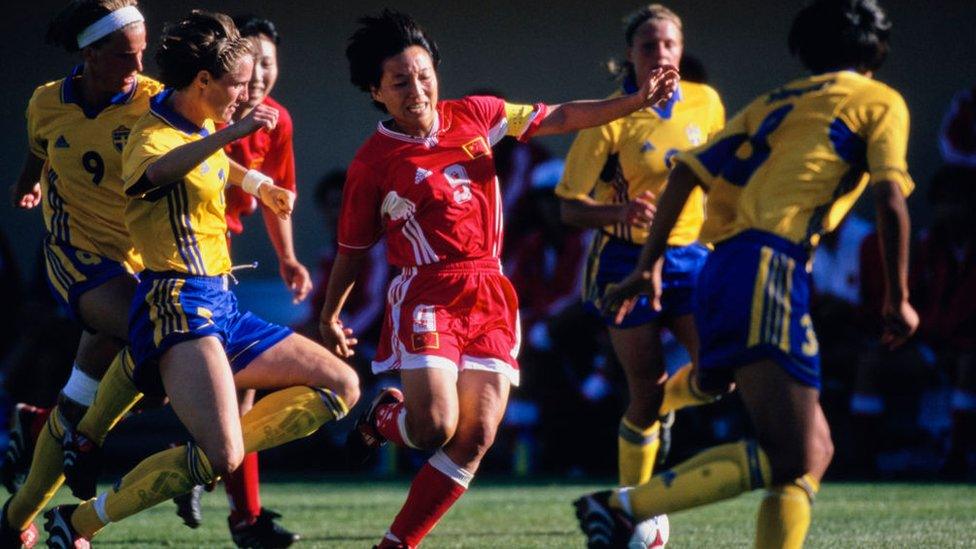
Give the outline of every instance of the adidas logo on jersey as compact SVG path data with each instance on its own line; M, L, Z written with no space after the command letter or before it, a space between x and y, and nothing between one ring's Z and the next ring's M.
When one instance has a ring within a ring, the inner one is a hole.
M70 146L68 142L65 137L62 135L56 140L55 144L55 148L69 148Z
M415 179L414 183L419 184L433 174L433 172L429 170L422 168L418 167L415 175Z

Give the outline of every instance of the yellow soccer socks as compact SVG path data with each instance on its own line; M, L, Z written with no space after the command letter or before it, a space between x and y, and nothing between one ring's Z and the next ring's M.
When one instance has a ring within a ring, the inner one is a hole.
M76 428L78 432L82 433L100 447L103 443L107 434L122 417L141 399L142 395L135 386L132 380L132 375L134 364L127 346L117 354L98 386L94 401L80 421Z
M819 489L819 483L809 475L805 475L789 484L774 486L769 489L761 503L757 520L756 549L801 549L811 521L811 505L815 495Z
M674 411L687 407L706 404L716 401L715 397L704 392L699 389L693 375L693 365L689 363L679 368L676 372L667 379L664 388L664 396L658 413L662 416Z
M246 453L268 449L312 434L324 423L344 417L348 412L348 406L339 396L327 389L315 389L304 386L295 386L272 393L261 399L241 419L243 438Z
M621 509L639 521L663 514L699 506L730 498L745 492L770 485L771 471L768 458L755 441L739 441L710 448L671 469L653 476L648 482L633 488L616 489L610 499L611 506Z
M660 445L659 433L660 429L660 422L656 421L645 429L641 429L625 418L621 418L618 436L618 461L620 486L634 486L645 483L650 479Z
M45 426L41 430L37 439L30 469L24 484L12 497L7 508L7 523L19 531L26 529L57 491L64 481L63 470L63 458L61 442L64 432L63 420L59 410L56 406L52 411Z
M165 450L145 459L127 474L113 489L79 505L71 516L71 523L77 533L89 540L109 522L118 521L157 504L189 491L196 485L212 483L216 478L205 454L194 443Z

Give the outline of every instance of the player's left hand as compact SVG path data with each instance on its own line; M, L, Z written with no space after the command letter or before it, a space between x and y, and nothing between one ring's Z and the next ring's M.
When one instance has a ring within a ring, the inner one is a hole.
M270 184L262 184L259 190L260 198L263 204L270 209L278 217L282 220L288 220L293 210L295 199L295 194L287 189Z
M617 284L608 285L607 289L602 299L601 311L603 315L615 314L614 319L615 324L621 324L626 316L633 310L641 295L650 295L654 310L661 310L660 298L662 291L661 268L664 261L658 260L650 271L638 270L632 271L627 277Z
M672 96L676 92L680 76L677 69L672 66L656 67L651 71L646 81L642 83L641 87L638 93L644 100L645 106L659 106L665 104Z
M312 288L312 282L309 272L305 266L295 258L286 258L279 261L279 269L281 277L287 287L292 294L294 304L298 304L307 297Z
M899 303L894 303L890 300L886 299L882 309L883 330L882 337L882 342L888 349L895 349L907 341L919 326L919 316L912 306L907 300L903 300Z

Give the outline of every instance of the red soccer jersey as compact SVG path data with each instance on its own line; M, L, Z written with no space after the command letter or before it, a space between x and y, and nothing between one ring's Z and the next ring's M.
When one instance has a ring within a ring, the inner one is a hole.
M263 104L279 110L278 122L274 130L268 131L262 129L225 147L228 156L248 169L255 169L272 178L276 185L295 192L296 188L293 143L293 126L292 119L288 111L269 96L264 99ZM258 206L256 198L236 186L228 185L225 192L226 204L225 212L228 228L233 234L240 234L243 229L240 217L253 213Z
M523 140L531 136L548 113L545 105L513 105L494 97L474 96L439 102L434 129L429 137L419 138L394 132L380 123L375 134L360 148L348 168L339 223L338 240L340 253L358 254L369 248L385 233L387 240L387 257L391 265L405 267L472 259L499 258L501 251L503 221L501 200L491 147L508 134Z

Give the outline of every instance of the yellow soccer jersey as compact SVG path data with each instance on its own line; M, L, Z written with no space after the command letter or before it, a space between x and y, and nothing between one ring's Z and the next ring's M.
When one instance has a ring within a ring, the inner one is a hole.
M707 218L702 235L703 240L713 242L724 240L746 229L756 229L773 233L805 246L815 247L821 235L835 228L868 184L887 179L898 184L906 196L915 186L907 171L906 154L909 125L909 114L905 102L897 92L883 84L849 70L801 78L759 97L732 119L723 131L707 144L678 155L678 160L688 165L709 188Z
M193 275L214 276L230 272L231 264L226 236L224 189L229 171L229 161L223 150L219 150L177 182L154 189L141 196L129 198L125 210L125 223L136 247L142 255L146 268L153 271L175 271ZM201 129L168 106L166 102L172 90L166 90L151 99L149 112L135 124L123 154L123 176L126 190L140 180L149 166L161 156L178 147L205 137L214 131L213 121L207 120Z
M80 76L83 66L78 65L67 78L37 87L26 111L30 151L36 156L46 160L41 179L43 198L42 206L46 228L54 237L75 247L128 265L135 270L141 269L141 262L133 247L123 221L124 200L121 175L122 151L134 123L148 110L149 98L162 89L162 84L139 74L135 85L129 92L116 95L107 107L97 113L82 104L76 78Z
M659 197L662 193L676 153L705 143L724 126L725 110L717 93L707 85L683 82L673 99L663 108L646 108L604 125L579 132L567 156L563 178L554 192L563 199L578 199L589 196L599 203L607 204L624 203L648 189ZM698 239L704 216L703 193L696 189L686 205L669 237L668 244L680 246L690 244ZM608 234L637 244L644 243L648 231L621 224L603 227Z

